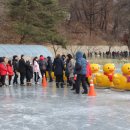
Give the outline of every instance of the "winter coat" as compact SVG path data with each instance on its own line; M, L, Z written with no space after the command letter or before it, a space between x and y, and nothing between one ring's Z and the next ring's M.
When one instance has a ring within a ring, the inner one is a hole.
M34 61L33 70L35 72L40 72L40 70L39 65L37 61Z
M24 59L20 59L19 62L19 67L18 68L20 69L18 69L20 73L26 73L26 64Z
M65 74L67 76L71 75L70 74L70 73L69 69L71 65L70 64L70 60L67 59L66 63Z
M72 58L71 60L66 61L66 72L65 70L66 76L73 77L74 77L74 70L75 62Z
M47 68L47 61L43 58L45 57L40 57L39 64L40 70L46 70Z
M41 74L38 62L36 61L34 61L33 69L33 73L34 72L38 73L40 78L42 77Z
M13 68L13 67L8 64L7 65L7 71L9 76L13 76L14 75Z
M3 61L3 57L0 57L0 63L4 62Z
M32 79L33 77L33 67L31 65L27 64L26 67L26 78L28 79Z
M52 71L52 61L50 57L49 56L47 63L47 71Z
M55 76L58 75L63 75L64 66L63 62L61 58L55 58L53 64L53 69Z
M74 73L77 74L86 75L87 73L86 67L87 63L86 59L83 58L83 56L82 52L77 52L76 54L76 58L75 71Z
M5 64L4 63L0 63L0 75L3 76L7 75L7 68Z
M86 76L87 77L91 77L92 75L91 66L90 68L90 64L87 60L86 71L87 69Z
M12 64L13 64L14 73L16 70L18 73L19 69L19 62L16 60L14 60Z

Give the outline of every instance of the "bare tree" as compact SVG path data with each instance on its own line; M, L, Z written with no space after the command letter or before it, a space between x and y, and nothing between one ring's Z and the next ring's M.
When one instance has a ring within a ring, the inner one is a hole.
M82 49L82 46L76 45L75 46L71 44L68 44L67 49L72 55L74 58L76 53L76 52ZM80 44L80 43L79 42L79 44Z
M127 45L129 50L130 50L130 12L129 14L130 10L130 0L117 0L115 14L118 14L118 18L117 23L118 26L117 27L119 32L118 32L119 34L117 35L121 36L121 42L125 45Z
M99 29L101 29L103 31L107 31L108 21L109 17L110 7L112 4L112 0L84 0L78 1L80 0L76 0L71 4L70 11L71 17L70 22L74 23L72 22L76 21L74 22L80 23L80 25L81 25L85 28L89 29L89 34L91 37L92 33L93 32L94 32Z

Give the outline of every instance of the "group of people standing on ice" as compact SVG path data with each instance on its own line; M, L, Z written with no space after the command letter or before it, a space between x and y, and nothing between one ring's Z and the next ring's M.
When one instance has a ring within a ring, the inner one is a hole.
M25 86L25 79L26 77L26 82L29 87L32 83L32 78L34 77L35 84L39 84L38 80L43 77L47 70L48 72L52 71L52 62L51 57L44 58L44 56L42 55L38 58L39 57L35 57L32 62L32 64L28 59L26 62L24 54L23 56L22 54L20 59L19 61L19 57L16 55L14 55L12 60L8 60L8 58L4 57L0 57L0 86L11 86L12 76L13 78L13 85L18 85L18 79L20 74L20 84L21 86ZM6 79L7 76L8 80L8 85L5 83ZM50 82L52 82L52 78L50 74Z
M54 61L52 61L51 57L47 57L46 59L43 55L40 55L40 57L34 57L32 62L31 63L28 59L26 62L24 55L21 55L20 61L17 55L13 56L13 60L9 60L5 57L1 57L0 60L0 86L11 86L12 76L13 78L13 85L18 85L18 78L20 73L20 84L21 86L25 86L25 81L24 81L26 77L26 80L27 86L31 86L33 77L36 85L39 84L39 80L40 78L42 79L45 74L46 77L46 73L48 70L49 78L49 82L53 82L52 73L53 71L56 78L56 87L59 88L59 87L63 88L65 84L64 77L63 79L64 72L67 79L67 86L72 86L71 90L75 90L75 93L78 94L80 93L80 83L82 82L83 91L82 94L86 94L88 93L88 89L87 88L89 85L88 77L91 76L91 71L89 62L85 59L87 57L80 51L76 53L75 58L73 58L71 54L68 54L67 56L58 54L54 59ZM5 83L6 79L7 76L8 78L8 85Z

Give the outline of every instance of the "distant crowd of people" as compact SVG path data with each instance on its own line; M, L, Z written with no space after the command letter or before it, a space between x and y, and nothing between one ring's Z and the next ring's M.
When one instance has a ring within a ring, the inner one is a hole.
M52 76L52 72L54 73L55 77L56 87L59 88L59 87L63 88L65 84L64 77L64 73L67 78L67 86L71 86L72 87L71 90L75 90L75 93L78 94L80 93L80 83L82 83L83 90L82 94L87 94L88 92L88 90L89 82L88 77L92 75L89 62L86 60L86 56L82 52L78 51L75 56L75 58L73 58L71 54L66 55L68 56L58 54L54 59L53 62L50 56L45 58L43 55L40 55L40 57L34 57L32 61L26 60L24 55L21 55L21 56L20 60L19 57L17 55L13 56L13 58L12 60L8 60L8 58L4 57L0 57L0 86L6 86L17 85L20 83L21 86L26 86L24 85L31 86L33 81L35 84L36 85L40 84L39 81L40 77L42 80L43 76L46 76L46 72L48 72L49 76L47 80L50 82L53 82L54 80ZM8 84L6 84L6 79L8 80ZM25 82L25 78L26 80L26 85ZM19 81L17 80L20 79ZM19 76L20 74L20 78Z
M130 56L130 52L126 51L115 51L109 52L111 51L104 52L98 51L100 52L90 52L86 55L90 58L99 58L97 57L102 58L110 58L114 59L123 58L129 58Z

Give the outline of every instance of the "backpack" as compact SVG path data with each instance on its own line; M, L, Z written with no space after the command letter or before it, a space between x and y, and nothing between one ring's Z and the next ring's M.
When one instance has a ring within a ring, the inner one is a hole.
M45 62L44 60L39 62L40 70L46 70L47 66L46 60Z

